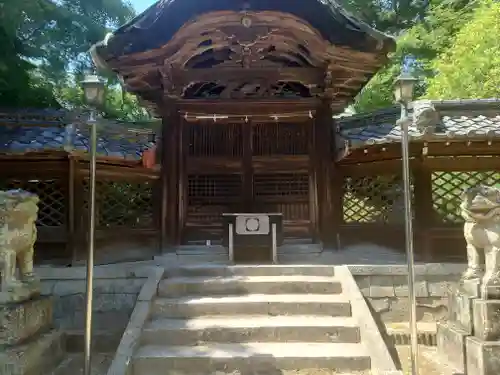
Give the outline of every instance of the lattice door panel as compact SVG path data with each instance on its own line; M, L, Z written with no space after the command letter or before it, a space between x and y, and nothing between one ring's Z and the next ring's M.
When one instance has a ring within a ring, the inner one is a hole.
M257 124L253 125L253 136L252 143L253 155L258 156L287 155L307 155L309 152L309 141L311 134L311 124L307 123L271 123Z
M285 221L310 221L309 204L309 176L306 174L281 173L279 174L258 174L254 176L254 189L255 209L262 212L282 212Z
M290 197L308 199L309 197L309 176L306 174L280 173L278 174L256 174L254 177L254 193L256 198L268 197L272 197L277 200L281 197Z
M188 205L187 222L199 222L212 223L221 221L221 214L227 212L233 212L241 201L242 193L242 179L241 175L232 174L234 175L188 175Z
M366 176L357 178L351 177L345 177L343 187L343 221L346 223L389 223L400 224L404 223L404 199L403 182L401 176L393 175L385 176Z
M461 217L459 207L461 202L460 195L466 189L480 184L489 185L494 185L500 182L500 172L490 171L479 172L475 171L469 172L444 172L440 171L432 173L432 194L433 206L435 214L434 220L443 223L463 223L463 218Z
M27 181L15 180L9 180L1 182L1 188L5 190L12 189L21 189L32 193L38 195L40 201L38 206L39 210L38 214L37 225L41 227L60 227L66 225L66 205L65 182L61 180L31 180Z
M195 157L241 157L243 148L242 145L242 133L241 124L211 123L187 123L184 127L184 132L183 137L187 143L188 155Z
M96 227L100 228L109 228L120 227L144 229L154 228L153 209L153 182L139 182L135 183L108 181L96 181ZM88 181L84 181L84 202L83 207L86 212L88 209Z

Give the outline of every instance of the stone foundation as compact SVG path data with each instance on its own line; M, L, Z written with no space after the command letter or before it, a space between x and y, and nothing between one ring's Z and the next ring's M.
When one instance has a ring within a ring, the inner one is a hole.
M500 325L500 300L485 300L479 297L478 281L463 281L449 295L449 307L448 322L439 325L437 338L439 355L460 372L470 375L496 375L500 373Z
M63 359L63 344L62 333L52 328L52 300L46 296L14 304L5 304L0 306L0 375L31 375L48 373Z

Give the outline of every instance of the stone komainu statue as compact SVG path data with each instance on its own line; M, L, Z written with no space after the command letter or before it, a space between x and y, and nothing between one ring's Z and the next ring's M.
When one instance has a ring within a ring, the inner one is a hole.
M37 237L36 224L39 200L38 196L22 190L11 190L9 191L0 191L0 271L2 275L0 289L0 300L7 302L18 301L29 298L38 291L38 282L35 277L33 267L34 244ZM19 270L20 280L16 279L16 265Z
M464 229L464 235L467 245L468 268L463 275L463 280L469 280L476 279L480 280L483 298L500 298L500 189L496 187L484 186L477 186L468 189L462 194L461 213L465 220Z

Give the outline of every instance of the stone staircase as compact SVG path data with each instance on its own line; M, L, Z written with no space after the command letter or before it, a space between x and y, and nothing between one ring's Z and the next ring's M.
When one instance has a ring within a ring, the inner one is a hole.
M142 330L139 347L135 352L132 361L132 374L163 375L176 375L210 373L267 374L274 373L331 374L370 374L372 361L367 345L361 341L358 319L352 316L351 302L333 266L234 266L216 265L184 266L165 270L165 279L160 282L157 295L153 303L148 320Z

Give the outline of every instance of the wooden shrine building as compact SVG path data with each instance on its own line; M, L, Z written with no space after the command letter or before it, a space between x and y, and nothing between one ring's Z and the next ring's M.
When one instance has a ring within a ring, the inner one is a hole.
M222 226L221 214L225 212L283 212L285 221L285 236L327 241L338 216L334 197L342 194L333 181L338 178L334 161L339 159L339 149L332 124L334 115L341 112L384 63L395 46L393 39L356 20L333 1L319 0L161 0L91 49L97 67L113 70L121 77L127 90L136 94L162 118L161 157L163 186L161 195L162 217L161 231L172 244L186 243L192 240L220 239Z

